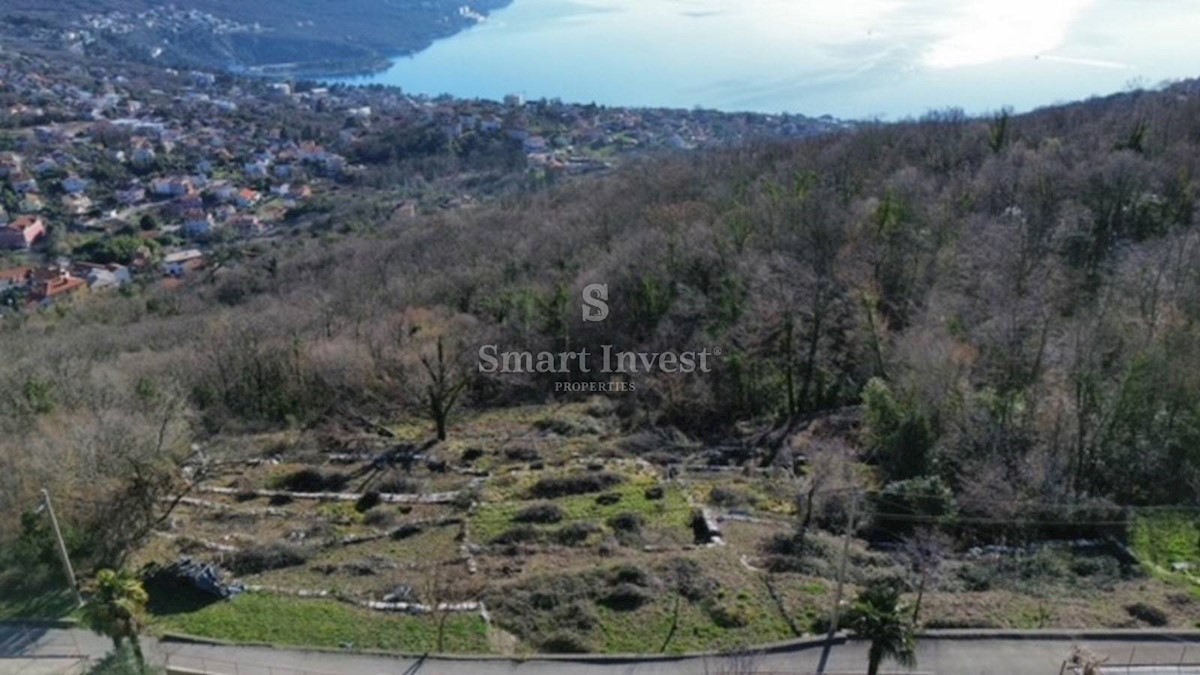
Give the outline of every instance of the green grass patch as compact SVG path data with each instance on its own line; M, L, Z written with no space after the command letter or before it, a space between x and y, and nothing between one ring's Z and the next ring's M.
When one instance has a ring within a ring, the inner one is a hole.
M435 651L437 644L436 622L430 617L397 616L358 608L330 600L311 600L261 594L245 594L228 601L216 602L190 612L160 614L154 618L154 627L159 630L230 641L336 648L348 643L358 650L381 650L423 653ZM451 616L445 626L445 651L453 653L476 653L488 651L487 626L478 615L465 613Z
M1132 548L1140 560L1151 563L1163 571L1170 572L1172 563L1188 563L1196 567L1200 562L1200 526L1194 513L1182 511L1157 511L1138 514L1134 520L1130 538ZM1192 569L1190 577L1200 573L1200 569Z
M676 594L633 612L621 612L597 606L602 644L597 646L603 653L663 653L674 654L725 649L747 644L758 644L794 638L787 623L770 605L769 600L752 593L735 593L714 602L720 605L723 617L736 616L740 625L719 625L711 607L681 599L676 604Z
M472 537L477 541L486 543L517 524L513 519L523 509L543 501L550 501L562 509L565 517L559 525L583 521L589 521L602 524L618 514L632 513L644 516L648 528L663 530L677 530L683 537L690 537L692 512L683 493L679 489L667 488L662 499L654 500L646 498L646 490L657 483L652 478L639 476L603 492L565 497L553 500L519 500L481 504L471 522ZM613 504L603 504L596 501L599 494L616 494L621 498ZM552 529L557 526L538 526Z

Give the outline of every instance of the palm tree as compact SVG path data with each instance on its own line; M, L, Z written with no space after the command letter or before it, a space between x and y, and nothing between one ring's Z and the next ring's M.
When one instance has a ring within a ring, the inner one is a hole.
M897 585L889 583L876 583L866 588L860 593L848 615L848 626L861 638L870 641L868 656L868 675L877 675L882 662L889 658L906 667L916 666L915 643L915 634L905 608L900 605L900 591Z
M82 609L82 619L85 625L98 634L106 635L112 639L115 649L119 651L127 638L139 668L144 671L145 663L138 636L147 602L148 595L140 580L129 572L104 569L99 571L89 588L89 600Z

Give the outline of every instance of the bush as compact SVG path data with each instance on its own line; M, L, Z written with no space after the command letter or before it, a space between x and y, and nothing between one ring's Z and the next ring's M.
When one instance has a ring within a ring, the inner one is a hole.
M551 503L542 503L525 508L516 514L513 518L514 522L525 523L536 523L547 524L560 522L565 516L563 509L556 505Z
M363 520L364 524L374 527L383 528L389 527L393 524L395 519L394 514L387 510L372 510L365 514Z
M422 483L418 480L402 476L392 475L384 478L376 484L377 491L384 494L415 494L420 493L422 489Z
M394 540L401 540L406 539L421 533L423 529L420 525L414 524L405 524L396 529L390 534L390 538Z
M631 583L621 583L614 587L600 598L599 603L615 611L633 611L652 601L652 597L648 590L638 585Z
M544 644L564 631L573 635L582 643L587 641L587 634L600 625L591 602L599 579L595 571L575 574L560 574L539 576L511 586L493 589L485 599L495 621L506 630L545 651Z
M989 566L983 565L966 565L959 570L958 575L963 582L966 590L974 592L982 592L991 590L995 581L997 575L996 570Z
M577 546L586 542L591 535L601 532L601 528L597 524L590 522L573 522L555 531L552 536L554 541L560 545L569 546Z
M640 514L632 513L621 513L609 519L608 522L609 527L618 532L631 533L640 533L644 524L644 519Z
M874 498L877 510L874 527L877 536L893 536L913 531L917 522L936 522L940 520L953 518L956 511L956 506L953 492L939 476L923 476L918 478L890 483Z
M648 587L654 583L654 579L650 573L643 569L634 565L622 565L615 568L611 571L611 579L614 584L622 584L626 583L644 587Z
M709 497L709 503L719 507L731 508L743 506L748 504L752 501L749 495L743 490L735 488L722 486L715 486L711 491Z
M707 612L714 623L723 628L729 629L745 627L750 623L749 613L744 606L722 601L708 603Z
M375 491L370 491L363 494L357 501L354 508L360 513L366 512L379 505L382 501L380 493Z
M680 595L692 602L701 602L714 596L719 589L719 584L713 579L704 574L702 566L694 560L687 558L675 558L668 562L664 570L667 577Z
M310 554L307 550L291 544L281 543L276 543L243 549L234 554L229 562L229 567L232 572L240 575L261 573L267 571L300 565L308 561Z
M462 463L466 464L470 464L483 457L484 454L483 450L476 448L471 448L464 451L461 458Z
M864 388L862 395L864 411L864 440L869 454L888 480L901 480L916 477L925 473L930 463L929 456L936 438L932 425L915 403L895 395L884 381L873 377Z
M294 500L290 495L282 494L277 494L270 497L268 501L270 506L285 506L291 504Z
M605 506L615 505L621 501L622 495L615 493L606 493L600 495L595 498L595 501L598 505Z
M540 651L549 654L574 654L587 653L592 651L585 638L569 631L560 631L545 640L540 645Z
M1169 617L1163 610L1143 602L1139 602L1125 606L1125 609L1130 616L1153 627L1163 627L1169 625Z
M598 492L605 490L622 483L625 479L619 475L607 472L594 473L566 476L548 477L540 479L531 487L530 492L533 497L547 499Z
M652 501L662 500L665 496L665 488L660 485L655 485L645 490L644 495L645 499Z
M305 468L278 478L272 483L278 488L286 491L307 493L320 492L334 492L342 490L349 481L349 477L343 474L331 472L325 472L312 468Z
M561 436L574 437L591 434L602 434L603 430L597 421L591 418L573 419L566 419L550 418L535 421L533 425L537 430L550 432Z
M541 459L540 454L534 449L526 447L517 447L515 448L509 448L504 451L505 456L509 461L526 462L533 462Z

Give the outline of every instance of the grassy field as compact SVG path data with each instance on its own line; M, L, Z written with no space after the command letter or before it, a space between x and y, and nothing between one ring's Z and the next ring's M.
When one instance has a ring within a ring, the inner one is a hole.
M1151 564L1157 569L1147 570L1152 573L1174 575L1172 564L1183 563L1194 567L1185 575L1194 578L1200 569L1196 569L1200 564L1200 526L1194 513L1179 511L1153 511L1139 514L1135 519L1130 538L1131 547L1140 560Z
M636 514L645 518L649 527L672 532L688 540L691 536L692 511L683 493L677 489L666 489L662 499L648 499L645 491L657 483L651 477L637 476L605 492L620 498L616 502L605 504L597 501L598 494L575 495L552 500L516 500L481 504L471 521L473 535L480 541L489 541L514 525L514 517L524 509L544 501L553 501L564 513L563 523L587 521L602 523L621 514Z
M356 608L336 601L300 599L258 594L244 594L230 601L212 603L195 611L155 615L153 629L231 641L336 648L350 645L359 650L381 650L423 653L434 651L437 645L436 623L430 618L389 615ZM466 613L449 617L445 630L445 651L455 653L475 653L488 651L487 626L478 615Z

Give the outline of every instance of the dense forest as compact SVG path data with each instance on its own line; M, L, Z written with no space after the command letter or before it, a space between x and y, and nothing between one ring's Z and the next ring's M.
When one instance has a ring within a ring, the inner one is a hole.
M1192 504L1200 481L1200 249L1194 222L1200 175L1200 86L1185 82L1160 91L1131 93L1024 114L975 119L954 111L812 139L642 160L611 175L512 196L497 204L377 225L351 236L296 235L253 245L181 294L148 290L89 300L70 310L3 319L0 344L0 512L18 513L35 507L42 486L69 496L63 509L80 550L112 562L153 529L189 458L241 433L288 427L321 430L344 420L438 416L571 396L553 391L559 375L482 374L477 364L478 347L557 352L605 346L651 352L721 349L711 372L635 374L636 391L611 395L627 433L668 430L701 443L763 445L768 464L793 451L814 460L825 446L797 447L777 439L835 413L861 420L845 437L884 493L895 484L928 496L911 508L978 518L1093 520L1121 505ZM608 283L611 313L605 322L581 322L580 293L591 283ZM0 543L19 535L20 523L0 520Z

